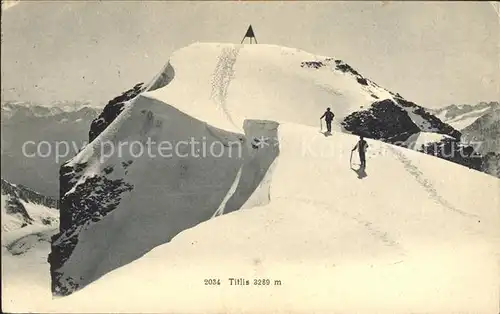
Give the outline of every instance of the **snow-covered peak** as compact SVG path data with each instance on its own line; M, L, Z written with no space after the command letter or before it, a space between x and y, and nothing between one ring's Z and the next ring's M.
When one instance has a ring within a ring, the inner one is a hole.
M1 196L2 202L1 206L2 222L2 233L14 231L29 226L40 226L49 225L57 226L59 214L57 210L58 205L58 201L31 190L23 186L12 184L1 178Z
M245 208L262 206L273 202L273 191L279 190L279 198L302 197L314 203L332 195L327 185L356 192L358 180L367 176L361 169L348 169L350 150L358 138L341 132L366 136L375 148L373 158L381 154L390 154L379 166L407 168L410 185L418 187L425 197L437 198L408 158L373 140L389 142L403 141L420 132L438 133L454 140L460 139L460 133L434 116L428 111L398 94L390 92L366 78L342 60L311 54L295 49L270 45L206 44L197 43L176 51L165 66L150 83L137 85L109 102L99 117L93 121L89 134L91 142L73 158L62 166L60 171L61 205L60 232L54 239L49 260L51 264L52 292L57 295L68 295L115 269L138 259L154 247L170 242L177 234L209 219ZM303 185L303 163L312 163L313 159L301 158L308 154L326 154L321 164L347 168L333 176L325 177L318 168L313 171L317 189ZM329 106L335 114L333 125L334 137L325 137L319 133L321 115ZM278 164L285 164L287 179L274 180L272 170ZM296 150L285 158L280 158L281 144L293 146ZM455 207L442 200L441 209L453 211ZM313 144L319 137L324 143L317 152ZM160 155L160 147L167 148L167 156ZM385 200L377 200L376 204L383 207ZM329 203L329 207L336 208L342 204ZM282 125L288 130L293 132L279 132ZM399 199L401 208L408 199ZM460 207L459 212L467 217L466 211ZM479 172L473 177L481 181ZM360 197L360 207L366 200ZM397 190L399 182L390 189ZM185 142L195 143L194 148Z
M248 45L196 43L174 52L169 61L169 65L175 72L174 78L165 86L158 86L143 95L172 104L189 115L203 120L211 124L224 120L225 124L218 127L233 131L240 131L244 118L272 119L317 126L319 117L328 106L336 115L336 129L340 130L339 122L354 111L365 108L378 99L392 98L391 93L366 79L342 61L329 57L316 55L297 49L271 45ZM158 85L153 81L150 86Z

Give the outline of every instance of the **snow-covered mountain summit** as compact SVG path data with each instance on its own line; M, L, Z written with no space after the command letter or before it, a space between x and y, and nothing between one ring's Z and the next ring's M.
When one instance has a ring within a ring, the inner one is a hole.
M362 216L368 211L382 210L388 218L396 207L417 211L415 219L430 219L437 214L441 222L450 217L452 236L460 236L461 229L454 225L464 223L490 241L495 235L489 224L495 220L495 215L487 209L475 209L451 199L451 194L436 186L440 176L432 166L441 167L444 161L372 140L368 166L377 165L363 186L367 174L360 169L349 170L349 151L358 139L346 133L327 138L313 130L319 128L319 118L327 106L335 113L334 132L343 131L390 143L405 142L420 132L433 133L459 142L461 134L419 106L379 86L342 61L290 48L266 45L193 44L174 53L162 71L148 84L140 84L109 102L99 117L93 121L89 133L90 144L60 168L60 232L54 237L50 257L53 294L68 295L106 274L139 258L155 247L169 242L180 232L217 216L242 209L277 204L277 199L303 199L310 204L331 210L342 208L352 200ZM447 172L458 171L492 197L496 179L457 165L446 165ZM421 199L411 195L413 190L433 204L433 212L404 207ZM303 182L305 163L318 163L318 167L309 169L316 180ZM383 171L394 167L400 170L391 182ZM406 240L414 244L412 238L422 236L420 224ZM324 200L324 196L341 189L338 200ZM405 197L393 198L405 184ZM279 165L281 175L275 178L273 169ZM374 188L384 181L386 191ZM287 148L287 155L281 155L282 144ZM440 232L436 225L432 232Z
M213 116L202 118L210 124L210 118L229 120L226 129L241 131L241 123L244 119L257 113L264 119L272 119L318 127L318 118L328 106L336 114L337 130L344 129L355 132L363 132L356 123L360 120L377 124L390 111L394 128L379 136L386 138L406 136L395 124L423 131L440 133L457 136L456 132L428 113L424 109L381 87L361 74L343 61L333 58L311 54L297 49L271 45L252 45L206 44L199 43L191 45L177 51L172 55L166 68L166 77L176 78L164 88L155 88L147 94L151 97L170 103L194 117L198 116L197 110L206 110L213 107ZM196 93L185 93L190 89L196 89ZM365 114L353 115L357 111ZM163 84L154 83L158 87Z
M3 101L1 105L2 117L4 119L8 119L17 114L21 116L32 117L46 117L66 114L70 116L75 113L84 114L86 113L91 114L100 108L93 106L90 102L70 101L60 101L47 104L25 101Z
M1 183L2 213L2 233L13 231L32 225L37 226L35 225L58 226L58 200L48 197L22 186L12 184L3 179L0 179Z

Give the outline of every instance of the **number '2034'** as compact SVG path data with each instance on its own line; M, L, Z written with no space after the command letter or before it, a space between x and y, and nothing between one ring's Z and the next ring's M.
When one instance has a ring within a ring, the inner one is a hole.
M220 285L221 283L220 284L220 279L204 279L204 284L207 285Z

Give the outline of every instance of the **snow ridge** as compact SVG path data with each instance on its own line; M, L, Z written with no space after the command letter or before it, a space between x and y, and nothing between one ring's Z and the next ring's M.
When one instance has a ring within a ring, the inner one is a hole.
M337 218L340 214L335 198L367 210L347 217L389 248L394 246L400 253L404 245L397 233L388 231L388 222L376 218L370 202L356 196L356 190L381 207L387 208L387 215L400 215L406 219L416 214L408 212L395 213L396 208L413 196L411 186L424 198L430 207L444 208L467 217L472 214L449 203L413 162L402 157L378 159L380 166L391 168L396 158L403 165L394 174L405 178L405 196L395 204L386 204L386 198L398 197L382 189L376 189L382 196L372 194L382 173L353 177L346 160L311 159L303 148L319 137L324 148L331 141L336 158L345 157L356 141L355 137L334 131L335 137L325 137L317 132L317 118L329 105L347 132L371 138L369 147L375 147L369 157L375 159L387 145L374 140L389 142L402 141L422 132L438 133L454 140L460 140L460 133L419 106L381 88L341 61L315 56L302 51L283 47L263 45L195 44L175 52L161 72L147 87L139 84L108 104L102 115L92 127L92 142L61 168L61 217L60 232L53 239L50 257L53 294L65 296L88 285L110 272L142 257L156 247L170 242L179 234L202 223L224 219L229 213L254 206L272 207L292 195L311 199L311 203L326 201ZM103 158L98 146L109 141L116 147L131 142L144 143L149 139L154 139L153 149L158 148L160 141L167 141L174 146L189 139L211 146L217 143L228 156L203 155L200 147L190 152L190 146L182 146L174 155L157 157L114 152ZM278 130L287 136L283 139L278 137ZM283 146L287 157L281 159ZM316 163L323 166L309 167Z
M70 187L69 191L61 195L61 216L60 233L54 237L50 257L53 294L66 295L83 287L108 272L138 258L156 246L168 242L180 232L219 214L225 214L239 209L260 185L260 181L278 154L278 148L261 153L258 148L252 148L250 139L276 131L277 123L270 121L245 121L247 130L244 136L221 130L186 115L168 104L140 96L131 101L119 115L81 154L62 167L61 186ZM122 141L145 141L148 137L159 143L162 139L167 140L175 146L176 142L192 138L209 146L220 138L226 139L228 155L220 158L208 155L203 158L192 156L180 157L185 153L164 158L143 155L139 158L131 156L121 156L117 152L103 160L99 160L99 154L93 155L88 153L96 150L93 146L100 141L113 140L117 145ZM143 239L132 247L128 245L120 249L115 242L126 244L118 239ZM137 219L152 219L147 230L138 229L135 224ZM112 223L112 232L107 226L115 220L121 221L118 225ZM155 200L150 206L144 206L142 202ZM96 237L100 239L98 247L94 244ZM86 260L85 265L80 264L81 259ZM144 208L140 213L135 209ZM110 233L114 236L103 236Z

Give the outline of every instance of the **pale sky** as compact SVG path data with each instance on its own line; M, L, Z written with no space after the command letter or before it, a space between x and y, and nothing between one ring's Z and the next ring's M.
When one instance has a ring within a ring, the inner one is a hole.
M23 1L2 13L2 100L19 100L45 102L60 100L87 100L103 105L110 99L139 82L151 80L168 60L172 52L194 42L240 42L249 24L253 26L258 42L299 48L315 54L329 56L344 60L363 75L384 87L424 106L431 108L457 103L476 103L480 101L500 100L500 29L499 18L492 5L486 2L410 2L236 2L140 2L126 1L74 2Z

